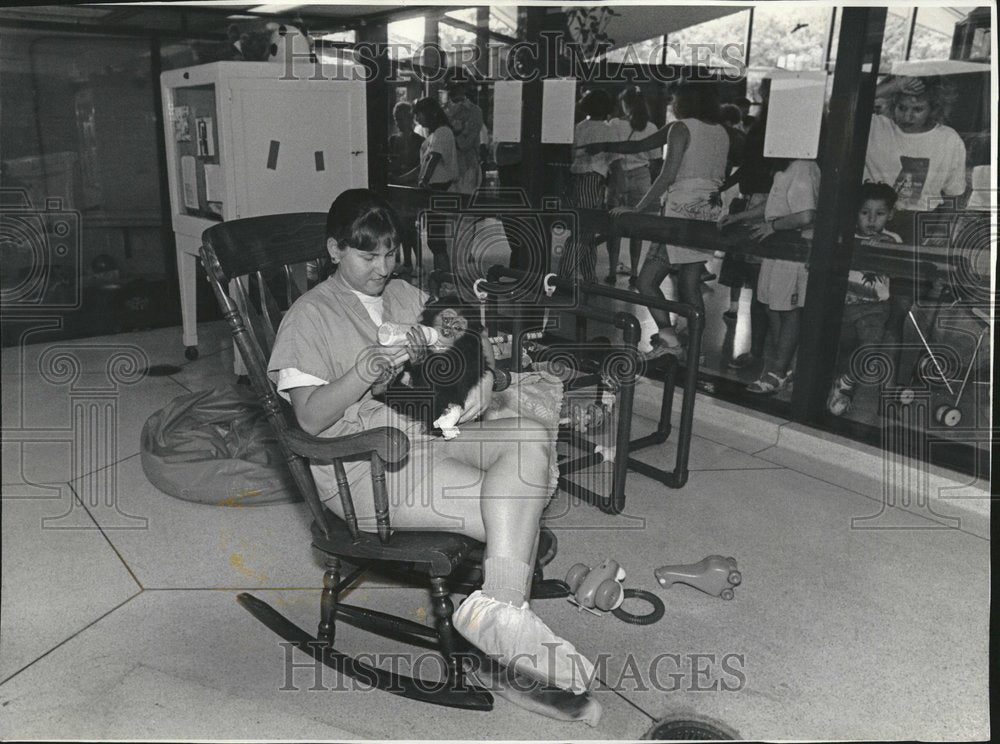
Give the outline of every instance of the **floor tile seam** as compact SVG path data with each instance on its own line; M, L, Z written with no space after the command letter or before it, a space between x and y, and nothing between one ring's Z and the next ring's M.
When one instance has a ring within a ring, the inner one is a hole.
M166 375L165 377L151 379L166 379L170 381L175 384L188 393L193 392L187 386L180 382L176 379L176 375Z
M848 486L828 480L817 475L792 466L776 464L781 468L804 476L821 483L838 488L848 493L865 498L876 503L884 503L883 499L854 489ZM938 521L917 513L894 507L890 507L908 514L919 517L933 524L947 525L946 521ZM975 538L990 542L990 538L975 534L967 529L960 527L954 529ZM767 462L774 462L764 458L760 458ZM953 499L950 501L959 501L959 499ZM922 529L916 527L912 529Z
M168 586L143 586L143 590L147 592L199 592L204 591L227 592L249 592L253 591L268 592L272 591L321 592L323 588L321 582L314 586L249 586L245 587L233 586L214 587L210 586L201 587L193 586L176 587ZM367 587L370 588L387 588L396 589L401 587L389 586L385 587Z
M692 438L700 438L712 443L732 450L748 456L755 456L756 452L763 451L777 445L777 440L773 443L769 444L760 450L754 451L749 451L721 441L719 441L703 434L697 434L692 431ZM762 439L761 439L761 441L767 441Z
M70 489L74 497L87 514L118 559L125 568L141 592L144 588L141 582L118 549L111 540L104 528L98 522L79 496L71 481L67 485Z
M766 471L781 470L788 469L784 466L776 463L770 463L768 460L763 462L768 462L768 466L764 467L742 467L720 468L688 468L688 473L738 472L745 472Z
M129 455L124 456L110 463L104 465L93 470L78 475L72 478L67 482L70 486L74 483L84 478L95 475L112 467L116 467L136 457L140 457L142 453L140 448L140 450Z
M141 449L120 457L114 461L88 471L80 473L72 477L67 481L56 481L49 483L37 483L33 482L11 483L6 482L0 483L0 486L9 486L32 485L40 487L49 487L63 484L67 482L71 483L80 479L99 473L111 467L122 463L141 454ZM45 444L50 442L43 441L33 442L39 444ZM53 441L52 443L59 444L64 442ZM22 465L23 463L23 451L22 453Z
M116 612L145 591L140 587L138 591L128 597L120 603L58 643L54 646L7 677L0 681L0 688L17 676L55 651Z
M787 420L778 424L776 434L775 441L762 449L755 452L751 453L752 456L757 457L764 452L780 445L782 437L782 432L783 428L794 423L791 421ZM772 462L764 458L759 458L766 462Z
M719 441L703 434L696 433L692 430L692 440L701 439L708 442L747 456L753 457L755 456L755 452L748 451L724 442ZM765 451L770 448L777 445L777 439L774 443L769 444L758 452ZM676 440L672 440L669 438L664 442L676 442ZM646 418L652 423L655 424L655 420ZM672 428L680 428L679 425L675 427L672 423ZM765 460L765 462L771 462L769 461ZM777 467L784 467L780 465Z
M761 460L768 465L764 467L732 467L728 468L714 467L701 468L688 466L687 471L689 473L728 472L745 471L751 472L756 471L776 470L787 469L784 465L766 460ZM630 458L634 458L646 465L653 466L653 464L640 459L636 456L630 455ZM746 453L741 453L748 457L754 457Z
M649 718L651 723L655 723L658 717L652 714L636 702L627 697L624 693L607 685L603 679L598 678L604 690L610 692L643 715ZM601 691L600 687L595 691Z

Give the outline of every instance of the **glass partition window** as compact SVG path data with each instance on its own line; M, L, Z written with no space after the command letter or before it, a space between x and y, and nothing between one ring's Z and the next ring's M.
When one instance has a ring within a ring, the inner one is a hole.
M0 183L9 202L39 214L24 235L28 242L4 239L0 253L4 310L18 307L47 308L60 318L61 326L34 339L91 336L175 323L167 278L167 247L164 243L158 134L159 124L148 40L89 34L74 34L5 28L3 32L4 64L0 72L0 138L3 145ZM15 343L24 326L7 320L2 327L3 344ZM46 280L23 282L36 276Z
M517 38L518 27L517 16L517 6L491 6L489 18L489 30L498 33Z
M907 63L925 62L920 91L900 89L901 78L881 74L865 159L863 185L858 205L857 233L868 240L855 245L833 386L826 405L829 416L882 430L898 424L909 430L914 440L975 440L969 432L988 428L990 335L988 328L989 253L990 213L977 211L976 200L969 196L973 184L989 181L990 72L958 72L949 60L955 28L973 8L920 8L888 11L880 70L908 74Z
M617 49L610 50L606 55L607 61L619 63L623 62L643 64L659 64L662 60L664 45L664 37L660 35L640 42L634 42Z
M355 43L356 41L356 31L351 30L336 32L320 34L317 38L321 41Z
M477 20L477 9L473 7L446 12L443 18L451 18L466 23L475 25Z
M905 60L910 27L912 19L913 8L904 8L892 7L888 9L885 25L885 29L879 67L880 71L887 71L891 69L894 62Z
M747 29L750 16L750 10L744 10L733 14L714 19L668 34L666 38L668 49L667 63L690 64L699 63L718 68L731 67L734 58L745 62ZM741 45L739 50L731 45ZM726 57L722 56L724 49Z
M780 67L791 70L821 70L825 68L825 59L833 13L832 8L802 4L793 5L781 4L775 7L764 4L755 7L749 61L751 67Z
M449 64L455 64L461 61L472 61L476 44L476 33L452 26L442 21L438 26L439 42L443 51L449 53ZM460 54L462 59L458 58Z
M909 59L945 59L949 58L956 23L961 21L975 8L971 7L917 7L913 39Z
M387 36L391 55L396 59L411 59L418 48L424 43L425 20L423 16L401 20L387 23Z

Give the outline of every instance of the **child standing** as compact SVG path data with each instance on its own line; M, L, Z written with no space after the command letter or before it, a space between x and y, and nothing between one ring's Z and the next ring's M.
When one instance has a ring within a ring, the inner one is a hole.
M608 125L608 118L614 109L613 99L606 91L596 89L586 92L580 102L580 107L586 118L577 124L574 131L574 157L570 169L571 174L570 201L572 208L601 209L605 207L605 190L610 182L612 193L620 193L622 183L620 156L603 153L590 155L583 149L586 144L618 140L618 131ZM578 229L568 240L558 270L560 276L570 279L582 278L585 282L591 282L595 279L596 259L596 232L592 229Z
M849 272L838 367L842 371L835 379L827 401L828 410L836 416L844 415L850 410L857 381L850 374L851 356L858 347L881 344L886 322L890 313L889 276L882 274L853 270ZM867 182L860 187L855 238L867 241L902 242L900 236L885 229L886 224L893 217L897 194L889 184Z
M635 206L651 187L654 169L657 176L663 161L660 147L637 153L627 153L622 156L623 189L618 195L618 204L612 206ZM624 117L611 120L611 126L618 130L618 138L624 142L644 139L657 131L656 125L651 122L645 97L638 86L630 86L619 94L618 98ZM642 241L637 239L629 239L630 269L629 287L636 288L640 264ZM609 273L605 280L610 285L616 284L621 242L609 240L607 245L609 257ZM647 211L656 213L656 205L652 205Z
M755 394L774 394L786 388L790 380L792 360L797 347L801 309L805 305L807 270L802 262L765 258L761 263L757 287L757 299L767 307L768 329L764 352L764 364L760 376L745 389ZM725 216L719 223L723 225L763 218L763 222L750 229L752 239L759 241L781 230L802 230L802 238L811 239L812 231L808 228L813 222L818 196L820 172L814 160L773 159L772 166L776 170L772 186L765 203L747 211Z

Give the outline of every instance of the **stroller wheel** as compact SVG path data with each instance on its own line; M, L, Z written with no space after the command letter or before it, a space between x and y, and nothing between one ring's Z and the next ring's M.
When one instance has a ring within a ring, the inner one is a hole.
M900 392L899 398L899 402L903 405L908 405L912 403L915 399L915 391L910 388L906 388Z
M945 405L940 405L935 411L935 420L940 423L952 429L960 423L962 417L960 409Z

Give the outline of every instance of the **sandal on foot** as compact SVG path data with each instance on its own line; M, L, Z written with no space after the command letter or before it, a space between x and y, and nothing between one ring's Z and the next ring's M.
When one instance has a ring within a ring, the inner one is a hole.
M679 344L672 346L657 337L657 341L651 342L652 346L651 351L643 353L643 358L648 361L671 355L677 357L679 362L683 362L685 358L685 347Z
M844 415L850 411L852 407L855 384L853 380L846 375L841 375L835 380L827 400L827 408L833 415L838 416Z
M757 380L749 384L746 388L748 392L756 394L774 394L784 389L788 380L787 376L783 378L778 376L772 372L766 372Z

